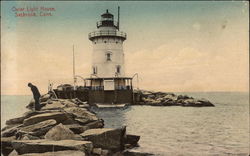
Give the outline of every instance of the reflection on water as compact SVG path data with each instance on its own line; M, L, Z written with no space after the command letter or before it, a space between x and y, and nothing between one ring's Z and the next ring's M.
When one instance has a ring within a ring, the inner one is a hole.
M124 109L122 108L119 109L115 108L102 108L104 109L93 108L91 110L98 114L96 115L104 120L105 127L111 128L115 128L119 127L126 126L126 122L125 113L131 110L132 107L128 107Z

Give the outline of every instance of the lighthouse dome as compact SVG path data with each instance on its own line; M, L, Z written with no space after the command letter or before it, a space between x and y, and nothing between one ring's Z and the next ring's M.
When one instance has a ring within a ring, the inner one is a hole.
M109 13L108 9L107 8L106 13L102 14L101 17L104 18L109 18L113 20L113 14Z
M105 13L101 15L101 19L98 23L97 21L97 28L104 27L109 27L113 29L118 29L118 24L115 20L114 22L114 18L113 14L109 13L109 12L107 9Z

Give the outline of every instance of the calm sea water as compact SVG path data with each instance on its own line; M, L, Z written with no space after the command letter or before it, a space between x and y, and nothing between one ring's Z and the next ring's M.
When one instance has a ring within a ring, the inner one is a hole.
M1 95L1 127L5 126L5 121L9 119L21 116L25 112L29 110L25 108L27 104L31 101L32 96L16 95L18 96L10 95Z
M114 128L126 125L128 134L129 133L142 136L139 142L140 146L134 150L139 151L153 153L156 155L168 156L177 155L196 155L200 156L205 155L249 155L249 93L212 93L186 93L188 95L199 98L203 97L208 99L214 103L217 107L203 107L199 108L189 107L177 107L179 106L165 107L139 106L133 106L124 110L96 110L98 116L104 119L105 123L105 127L109 127ZM1 117L2 127L7 119L20 115L26 111L25 106L30 100L31 96L2 96L1 101Z

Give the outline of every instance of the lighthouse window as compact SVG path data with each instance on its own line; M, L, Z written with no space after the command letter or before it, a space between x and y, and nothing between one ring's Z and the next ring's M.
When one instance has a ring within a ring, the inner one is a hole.
M106 55L106 59L107 61L111 61L111 53L107 53Z
M120 73L120 68L122 68L118 65L116 68L116 71L119 75Z
M95 67L97 66L93 67L93 74L97 74L97 67Z

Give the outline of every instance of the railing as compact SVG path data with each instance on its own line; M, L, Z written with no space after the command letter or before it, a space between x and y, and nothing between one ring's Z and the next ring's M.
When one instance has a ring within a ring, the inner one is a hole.
M120 31L112 30L102 30L100 31L95 31L88 34L90 35L88 35L90 40L95 37L102 36L116 36L121 37L125 39L126 39L127 35L126 37L126 33Z
M128 85L129 86L115 86L115 90L131 90L132 88L132 87ZM87 86L92 90L104 90L104 86Z

